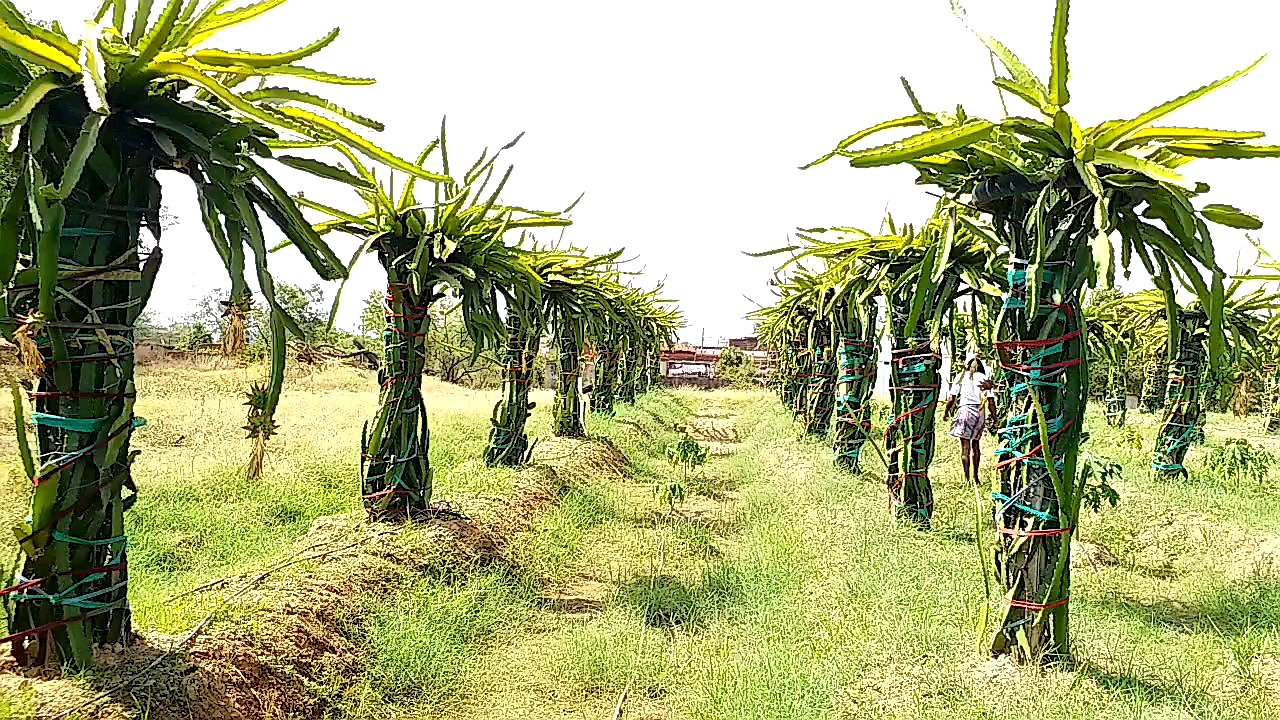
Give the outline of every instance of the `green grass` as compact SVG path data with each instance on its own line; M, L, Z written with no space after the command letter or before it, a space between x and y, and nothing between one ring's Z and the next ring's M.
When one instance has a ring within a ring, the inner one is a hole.
M1072 608L1076 663L1039 673L988 662L978 651L978 627L985 603L974 536L973 493L960 482L955 447L943 437L934 473L939 507L933 530L925 533L889 521L884 487L831 469L826 444L797 439L798 430L773 399L677 394L694 411L736 412L744 441L735 455L713 459L708 474L728 473L739 481L731 502L732 523L680 539L691 523L637 522L632 525L627 555L596 571L610 576L614 588L601 611L582 624L538 612L522 640L492 652L491 662L520 669L504 676L487 673L480 682L491 703L473 698L467 709L487 708L501 718L504 705L519 697L616 698L626 687L672 717L705 720L728 718L1249 718L1274 716L1265 671L1280 652L1280 578L1230 575L1214 539L1230 539L1238 555L1280 516L1274 495L1194 478L1171 488L1145 473L1146 453L1120 448L1119 438L1091 416L1095 451L1112 455L1126 466L1120 507L1084 519L1083 540L1106 545L1116 560L1098 569L1076 567ZM643 476L663 473L656 442L639 437L623 445ZM579 573L592 573L591 543L621 546L613 521L589 529ZM1215 418L1210 439L1243 432L1233 419ZM549 666L519 661L539 653L551 655ZM628 494L638 517L650 499ZM1137 417L1141 432L1149 432L1152 418Z
M363 613L352 629L353 639L368 651L368 668L349 693L349 714L356 717L381 715L388 706L428 714L453 705L466 689L468 674L482 657L483 648L519 631L530 610L531 589L502 571L484 571L453 586L428 579L412 581L392 598L365 598Z
M617 517L618 511L614 489L601 484L572 488L566 492L557 506L547 514L535 520L533 530L518 541L513 553L513 561L521 573L534 580L544 582L562 581L570 577L576 569L582 550L582 544L587 531Z

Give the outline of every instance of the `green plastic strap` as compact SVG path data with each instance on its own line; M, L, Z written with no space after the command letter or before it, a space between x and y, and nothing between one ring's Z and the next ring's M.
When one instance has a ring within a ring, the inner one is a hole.
M114 232L105 230L85 228L81 227L64 227L61 232L61 237L71 238L80 237L104 237L114 235Z
M91 433L101 429L107 422L109 418L89 418L85 419L71 418L46 413L32 412L31 417L34 424L48 427L52 427L80 433ZM146 426L146 418L136 417L132 421L133 430Z
M71 418L46 413L32 412L31 417L33 423L40 426L51 427L74 432L85 433L95 432L103 427L107 422L109 418L87 418L83 419Z

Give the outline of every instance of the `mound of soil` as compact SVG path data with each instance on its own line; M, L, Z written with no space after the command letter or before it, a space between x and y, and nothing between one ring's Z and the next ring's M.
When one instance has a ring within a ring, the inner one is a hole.
M464 509L472 517L441 519L410 526L365 522L362 514L320 518L297 544L296 553L269 572L223 579L201 591L229 599L216 611L211 629L192 640L142 632L130 646L100 650L91 682L84 684L61 679L48 672L19 670L10 658L0 665L0 689L31 698L33 718L52 719L74 710L79 718L122 719L140 714L153 720L258 720L264 718L320 718L332 711L342 692L362 670L362 652L343 630L357 621L364 598L392 595L408 576L430 572L459 576L504 560L513 540L553 506L564 491L588 478L629 478L629 462L614 446L597 441L555 439L538 443L534 465L521 473L509 498L472 498Z

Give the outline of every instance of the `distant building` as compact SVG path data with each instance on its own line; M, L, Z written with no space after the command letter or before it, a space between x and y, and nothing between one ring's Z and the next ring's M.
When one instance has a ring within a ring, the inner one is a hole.
M721 353L726 347L697 347L687 343L677 343L660 355L660 368L662 377L678 385L682 379L706 378L715 379L715 367ZM767 351L760 348L757 338L752 337L729 340L727 346L741 350L752 359L758 377L765 377L770 369L770 359Z

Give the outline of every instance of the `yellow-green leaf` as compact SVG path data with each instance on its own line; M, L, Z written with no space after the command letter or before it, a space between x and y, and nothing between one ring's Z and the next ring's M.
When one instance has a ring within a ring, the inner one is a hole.
M243 66L258 69L292 64L317 53L332 43L340 33L340 28L335 28L324 37L304 47L283 53L271 54L261 54L226 51L214 49L196 51L190 56L195 60L206 65L219 66Z
M310 93L282 87L270 87L247 92L240 96L248 102L265 102L269 104L283 103L289 101L312 105L376 131L382 132L385 128L382 123L349 110L323 98Z
M1188 142L1197 143L1208 143L1232 141L1244 141L1262 138L1266 134L1261 131L1235 131L1188 127L1149 127L1137 131L1111 149L1120 151L1150 143Z
M1176 171L1154 162L1123 153L1099 149L1094 152L1094 162L1139 173L1158 181L1165 182L1190 190L1195 190L1195 183L1188 180Z
M848 158L852 167L874 167L903 163L963 147L989 136L995 124L985 120L970 120L958 126L931 129L900 141L861 151L838 153Z
M0 48L7 50L12 54L34 64L59 72L74 76L79 76L81 69L75 58L57 47L14 29L6 24L0 23Z
M1231 143L1210 144L1198 143L1173 143L1166 145L1166 149L1180 155L1199 158L1249 159L1256 158L1280 157L1280 145L1265 146Z
M131 70L135 72L139 71L152 61L165 47L169 39L182 7L182 0L169 0L156 22L144 37L138 50L138 57L131 65Z
M1055 15L1051 43L1051 71L1049 93L1049 100L1051 105L1058 108L1064 108L1069 102L1070 98L1068 86L1069 67L1066 40L1069 18L1069 0L1057 0L1055 7Z
M1029 104L1046 113L1049 105L1049 94L1040 78L1006 46L995 38L974 28L968 23L967 14L957 0L952 0L951 4L953 12L975 35L1001 63L1011 75L1010 79L997 78L996 84L1021 98Z
M890 129L908 127L919 127L925 124L923 119L917 114L890 120L852 134L837 144L836 149L824 156L801 167L801 169L807 169L820 164L837 155L859 141L871 135Z
M311 112L297 108L283 106L274 111L292 119L312 126L318 130L319 134L327 134L372 159L394 169L434 182L444 182L449 179L439 174L432 173L392 154L334 121Z
M1265 57L1264 55L1244 69L1153 108L1133 119L1119 124L1098 137L1096 143L1098 147L1111 149L1134 133L1162 117L1238 79L1253 70Z
M93 22L86 22L84 36L81 41L79 51L79 58L82 69L82 79L83 91L91 110L95 113L105 114L109 112L107 97L107 85L104 61L98 49L98 42L100 34L100 26Z
M1257 230L1263 227L1263 221L1257 216L1230 205L1222 204L1210 204L1201 209L1201 215L1206 219L1224 226L1238 229L1251 230Z
M202 16L193 27L193 32L187 43L192 46L200 44L219 31L247 21L263 14L283 4L287 0L264 0L231 11ZM227 0L220 0L215 7L221 7L227 4Z
M9 105L0 109L0 126L10 126L23 122L31 112L48 93L63 86L62 82L49 75L43 75L33 80Z

